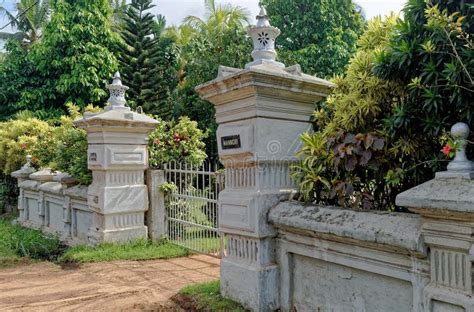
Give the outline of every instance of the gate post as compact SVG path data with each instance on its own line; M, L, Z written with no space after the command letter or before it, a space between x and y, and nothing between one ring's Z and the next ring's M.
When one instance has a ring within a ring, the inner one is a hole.
M147 213L147 224L149 233L149 237L153 240L159 240L163 238L167 233L166 217L165 196L163 192L160 188L166 181L165 177L164 170L158 170L148 169L146 177L147 182L148 192L150 202L149 209Z
M97 114L84 113L84 118L74 122L77 126L87 131L88 149L88 168L93 172L93 181L88 190L88 205L94 213L93 224L90 229L89 238L90 243L103 242L122 242L137 238L147 238L147 228L144 223L145 212L148 208L148 196L147 187L144 182L144 173L148 166L148 154L147 149L148 133L153 130L158 122L146 115L133 112L125 106L125 91L129 88L122 85L118 71L114 77L112 84L108 86L110 97L104 111Z
M276 230L267 222L267 214L269 209L283 200L287 199L295 192L296 188L290 177L290 165L299 160L294 156L300 145L299 137L302 133L311 129L310 119L315 107L315 102L326 97L332 86L330 82L302 73L299 65L285 68L284 64L276 62L275 40L281 30L270 25L266 12L263 8L257 18L257 25L249 29L249 35L253 38L254 49L252 53L254 61L246 65L245 70L220 66L217 78L196 88L200 95L215 105L218 128L217 132L219 156L226 169L225 178L225 189L219 195L220 230L227 238L226 253L221 262L221 290L224 296L234 299L253 311L272 311L279 308L278 290L279 274L274 255Z

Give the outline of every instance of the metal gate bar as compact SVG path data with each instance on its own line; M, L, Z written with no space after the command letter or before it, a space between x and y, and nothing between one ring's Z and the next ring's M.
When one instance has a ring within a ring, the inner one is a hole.
M218 199L218 192L223 189L223 176L218 171L218 163L208 161L200 166L194 166L186 163L172 162L166 164L164 168L166 181L172 183L176 186L173 191L167 194L166 199L166 206L168 230L168 239L174 243L194 251L220 257L222 253L222 238L219 232Z

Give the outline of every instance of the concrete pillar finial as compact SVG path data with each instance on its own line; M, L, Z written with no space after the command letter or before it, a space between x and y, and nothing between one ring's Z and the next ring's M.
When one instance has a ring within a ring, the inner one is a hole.
M22 167L21 169L27 169L32 168L32 157L31 155L27 155L26 158L26 162Z
M262 64L270 64L284 68L284 64L276 61L277 53L275 49L275 40L281 33L279 29L270 25L270 21L265 8L260 4L261 9L259 15L256 16L257 21L256 25L249 28L248 33L252 39L254 48L252 52L253 62L246 64L246 68Z
M469 126L465 123L459 122L452 126L451 130L451 134L458 144L455 157L447 166L448 171L454 171L458 172L460 171L465 172L469 172L474 170L474 166L473 162L468 159L466 153L467 139L469 135L470 131Z
M119 109L120 110L130 110L130 108L125 106L126 102L125 93L130 88L122 84L120 73L117 71L113 77L113 81L110 85L106 86L110 93L110 96L108 100L108 104L105 108L106 111L111 110Z

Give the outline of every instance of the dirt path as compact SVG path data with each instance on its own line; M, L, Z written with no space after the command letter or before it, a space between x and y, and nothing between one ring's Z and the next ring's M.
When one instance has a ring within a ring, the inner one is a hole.
M179 258L167 260L143 261L124 261L90 264L85 264L78 268L63 269L57 265L46 262L0 270L0 311L149 311L174 311L168 304L169 298L177 293L180 289L189 284L209 281L217 279L219 274L219 260L203 255L195 255L187 258Z

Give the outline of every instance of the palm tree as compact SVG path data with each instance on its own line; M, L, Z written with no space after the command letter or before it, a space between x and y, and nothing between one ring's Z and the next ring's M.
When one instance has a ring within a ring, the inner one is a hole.
M17 28L23 38L23 41L28 44L32 44L40 39L42 35L42 30L49 20L49 15L50 9L49 4L49 0L22 0L16 4L17 16L2 6L0 6L0 14L2 14L8 18L12 26Z
M184 25L188 25L194 29L204 32L212 36L224 33L226 30L234 28L239 28L243 27L249 23L249 11L243 7L237 6L233 6L230 4L216 5L215 0L204 0L205 6L205 20L195 16L187 16L184 21Z
M186 45L196 33L198 31L189 25L185 24L181 24L180 26L173 26L169 27L164 30L164 35L173 39L174 42L180 47L182 47Z

